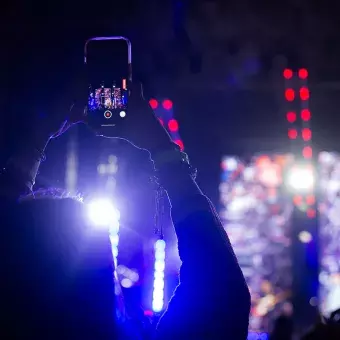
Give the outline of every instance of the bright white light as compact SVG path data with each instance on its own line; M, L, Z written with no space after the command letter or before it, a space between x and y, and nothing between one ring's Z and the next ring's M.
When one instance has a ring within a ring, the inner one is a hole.
M297 192L305 191L309 191L313 189L315 180L313 172L313 169L309 167L295 167L290 170L290 171L287 178L287 184L290 189Z
M237 169L238 164L236 159L234 158L228 158L224 160L224 164L225 168L229 171L233 171Z
M301 232L300 232L298 236L300 241L303 243L308 243L312 241L312 237L311 233L310 233L307 231L303 231Z
M152 306L153 311L156 312L161 312L163 308L163 301L161 300L154 300Z
M133 283L130 279L126 278L122 279L121 283L122 287L127 288L131 288L133 284Z
M153 297L152 308L154 312L158 312L162 311L164 304L164 285L165 287L164 281L165 259L165 247L166 245L164 240L157 240L154 246L155 252L154 276L153 293Z
M121 111L120 113L120 117L123 118L126 116L126 112L125 111Z
M112 224L119 222L120 216L119 211L115 208L111 201L107 199L96 199L88 204L88 216L92 223L97 226L105 226L109 227Z

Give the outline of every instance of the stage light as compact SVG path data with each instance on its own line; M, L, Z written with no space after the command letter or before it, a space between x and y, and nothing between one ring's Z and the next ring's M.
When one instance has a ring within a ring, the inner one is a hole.
M287 113L286 117L288 122L290 123L294 123L296 120L296 113L294 112L287 112Z
M185 150L184 149L184 145L182 141L183 140L175 140L174 142L179 146L181 151Z
M155 99L150 99L149 103L150 107L154 110L157 109L158 105L158 101Z
M175 119L171 119L170 121L169 119L168 126L169 130L172 132L177 132L179 127L178 124L177 120Z
M312 237L311 233L310 233L307 231L303 231L301 232L300 232L298 236L300 241L303 243L308 243L312 241Z
M283 72L283 74L284 78L288 80L292 78L293 74L293 71L290 69L285 69Z
M311 139L312 135L312 133L311 129L307 128L304 128L302 131L302 137L304 141L309 141Z
M311 167L303 166L298 166L291 168L289 172L286 181L286 186L294 192L299 192L310 191L314 188L314 184L315 180L313 170Z
M153 295L152 308L154 312L160 312L163 310L164 302L164 285L165 285L164 281L165 259L165 247L166 245L164 240L157 240L154 247L155 251L154 278L153 291Z
M173 102L171 100L167 99L165 99L162 104L164 109L169 110L171 110L173 106Z
M301 68L303 69L299 69L298 74L299 78L305 80L303 79L307 79L308 75L308 73L307 69Z
M313 195L310 195L306 196L306 203L309 205L314 205L315 203L315 196Z
M289 129L288 131L288 135L289 139L296 139L298 135L297 130L295 129Z
M285 96L286 100L290 102L294 101L295 97L295 93L293 89L289 88L285 90Z
M311 114L309 109L303 109L301 112L301 119L304 121L309 121L311 118Z
M310 209L312 208L308 209L306 213L308 218L315 218L316 214L316 210L314 209Z
M87 204L88 216L92 223L97 226L104 226L109 228L113 224L118 223L120 218L120 214L118 210L114 206L112 202L108 199L103 198L101 199L96 199Z
M300 97L302 101L308 100L310 95L309 93L309 89L306 87L302 87L299 92L300 93Z
M308 146L305 146L302 151L302 153L303 157L307 159L311 159L313 155L312 147Z

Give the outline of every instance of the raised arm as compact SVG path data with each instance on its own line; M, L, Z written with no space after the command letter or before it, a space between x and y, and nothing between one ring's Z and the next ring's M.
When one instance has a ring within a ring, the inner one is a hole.
M167 309L158 326L156 339L246 339L250 308L250 297L248 289L227 235L211 202L201 191L190 173L188 166L175 155L180 152L174 149L156 154L154 160L162 159L161 163L156 161L154 165L159 166L159 175L161 183L167 191L172 207L172 217L178 239L178 249L182 264L180 272L180 283L175 292ZM159 154L168 155L166 159Z

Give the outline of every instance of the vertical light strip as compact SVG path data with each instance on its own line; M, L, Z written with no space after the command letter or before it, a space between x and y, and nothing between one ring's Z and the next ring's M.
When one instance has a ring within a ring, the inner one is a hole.
M164 240L157 240L154 247L155 251L154 277L153 291L153 295L152 308L154 312L162 312L164 305L164 287L165 283L164 282L165 260L165 248L166 244Z

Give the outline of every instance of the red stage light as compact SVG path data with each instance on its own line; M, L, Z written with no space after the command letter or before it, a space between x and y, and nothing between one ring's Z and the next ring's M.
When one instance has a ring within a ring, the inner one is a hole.
M289 129L288 131L288 135L289 139L296 139L298 135L297 130L295 129Z
M296 195L293 197L293 201L296 206L300 206L302 202L302 196L298 195Z
M310 140L312 136L312 132L311 129L307 128L303 128L305 129L302 129L302 137L304 141L308 141Z
M173 119L171 119L170 121L169 119L168 126L168 127L171 132L175 132L178 131L178 127L179 128L177 120Z
M298 75L300 79L306 79L308 77L308 73L307 69L302 68L302 70L301 68L298 72Z
M183 140L175 140L174 142L179 146L181 151L185 150L184 149L184 145L182 141Z
M301 119L304 121L309 121L311 118L311 113L309 109L303 109L301 112Z
M306 87L301 87L299 93L300 91L300 96L301 100L308 100L310 96L309 89Z
M286 80L287 78L287 80L292 78L293 74L293 73L291 69L286 69L283 71L283 75Z
M167 110L171 110L173 106L173 102L171 100L167 99L165 99L162 104L163 104L163 108Z
M313 209L308 209L306 213L308 218L315 218L316 216L316 211Z
M150 99L149 104L152 109L157 109L158 105L158 101L155 99Z
M294 112L288 112L286 116L288 122L290 123L294 123L296 120L296 113Z
M313 195L310 195L306 196L306 203L309 205L314 205L315 203L315 196Z
M312 149L310 146L305 146L302 151L303 157L307 159L308 159L312 158L313 154Z
M295 93L293 89L289 88L285 90L285 96L286 100L292 102L290 101L294 101L295 97Z

